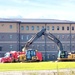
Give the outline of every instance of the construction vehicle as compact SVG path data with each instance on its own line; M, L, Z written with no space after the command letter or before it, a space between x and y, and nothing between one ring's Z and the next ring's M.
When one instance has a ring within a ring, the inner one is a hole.
M62 52L59 51L57 60L60 61L75 61L75 52L73 50L73 52L61 51Z
M18 58L19 62L30 61L42 61L42 53L36 50L32 49L29 49L25 51L25 54L23 54L19 55L19 60Z
M1 57L0 60L1 63L6 63L10 62L8 63L13 62L18 62L18 52L16 51L9 51L11 52L6 52L4 55L4 57Z
M59 61L62 60L60 61L65 61L70 60L68 61L73 60L75 60L75 52L74 51L70 52L64 51L63 48L62 44L59 39L57 39L54 35L47 31L46 32L46 28L43 29L32 37L26 44L24 49L26 49L35 41L40 37L43 35L47 37L54 42L55 42L58 47L58 55L57 60Z
M41 61L42 59L42 53L40 52L35 52L37 51L32 49L30 50L28 49L31 44L43 35L47 37L51 40L55 42L57 45L60 51L64 50L63 49L62 44L54 35L49 32L46 31L46 29L43 29L37 33L31 38L29 39L25 45L25 48L24 46L23 51L26 51L26 54L24 55L19 55L19 61L31 60L35 61L36 60L37 62L37 60ZM35 53L36 54L31 54L31 52ZM38 53L38 57L37 55ZM34 58L34 56L35 56L35 57ZM31 58L28 58L29 57ZM35 60L33 60L33 59L34 59Z

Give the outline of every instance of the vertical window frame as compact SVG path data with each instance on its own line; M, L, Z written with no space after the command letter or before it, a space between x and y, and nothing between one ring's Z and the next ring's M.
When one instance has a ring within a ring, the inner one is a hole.
M74 26L72 26L72 30L74 30Z
M69 30L69 26L67 26L67 30Z
M38 25L36 28L38 31L40 29Z
M60 28L61 27L57 26L57 30L60 30Z
M29 39L29 35L27 35L26 37L27 41Z
M10 25L10 29L12 29L12 25Z
M24 26L21 26L21 30L24 30Z
M10 47L11 50L13 47L13 45L8 46Z
M26 30L29 30L29 26L26 26Z
M9 38L12 39L14 37L11 35L9 35Z
M22 36L21 34L21 40L25 39L24 38L23 34Z
M52 30L54 30L54 26L52 26Z
M64 26L62 26L62 30L64 30Z
M45 28L48 30L50 30L50 27L48 26Z
M34 30L34 26L31 26L31 29Z
M43 29L46 27L42 26L42 30Z

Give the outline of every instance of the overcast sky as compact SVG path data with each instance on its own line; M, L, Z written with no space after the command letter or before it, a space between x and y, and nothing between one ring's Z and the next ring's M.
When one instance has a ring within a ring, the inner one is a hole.
M68 20L75 21L75 0L0 0L0 18L36 18L49 19L53 19Z

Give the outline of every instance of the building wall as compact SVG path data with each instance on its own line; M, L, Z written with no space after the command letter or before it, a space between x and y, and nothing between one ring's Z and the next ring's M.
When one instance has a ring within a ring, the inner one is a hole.
M0 48L0 53L4 53L8 51L15 50L19 50L18 45L19 47L19 24L17 23L12 23L14 22L10 23L5 22L7 23L4 22L3 24L1 21L0 26L0 47L2 47L2 51Z
M0 23L0 33L6 33L4 32L9 33L14 33L18 32L18 28L17 30L18 26L17 28L18 24L19 23Z
M0 47L2 47L2 51L0 51L0 53L4 53L8 51L14 50L18 50L17 51L22 49L27 41L33 36L35 35L35 33L39 32L43 27L45 28L46 26L47 31L48 31L56 36L62 43L64 50L71 51L75 50L75 29L74 30L72 30L74 26L74 28L75 28L75 24L30 24L20 23L22 24L18 23L0 23ZM45 42L45 37L43 36L41 37L33 43L30 47L31 48L37 49L39 51L43 53L43 59L46 60L55 60L57 57L58 49L56 44L52 41L46 37L46 41ZM69 30L67 30L67 27L69 27ZM61 29L63 28L64 30Z
M75 24L21 24L21 26L24 26L24 30L22 31L21 32L22 35L21 36L22 40L21 38L22 43L21 41L22 46L24 46L26 42L25 41L29 40L31 37L35 35L35 33L36 33L42 29L42 26L46 27L48 31L56 36L62 43L64 50L67 50L68 52L73 51L75 50L75 41L74 43L75 37L75 33L74 35L75 29L73 30L72 29L73 26L75 28ZM57 46L54 42L47 38L46 39L46 47L45 44L45 40L43 35L42 37L41 37L33 43L30 47L31 48L37 49L43 53L44 60L45 60L45 56L46 56L48 61L49 59L49 58L47 57L52 56L55 58L53 59L56 59L58 50ZM26 30L26 26L30 27L29 28L29 30ZM32 30L32 26L34 26L34 30ZM37 26L39 26L39 30L37 30ZM54 25L54 31L52 28ZM57 30L57 27L59 27L59 30ZM69 30L67 30L67 27L69 27ZM61 29L64 27L64 30ZM53 54L51 53L54 52ZM50 59L51 60L51 57Z

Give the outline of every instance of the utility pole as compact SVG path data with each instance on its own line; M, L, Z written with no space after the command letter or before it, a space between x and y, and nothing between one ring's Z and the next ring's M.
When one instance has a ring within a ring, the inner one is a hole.
M70 25L70 53L71 51L71 23Z
M46 49L46 36L44 36L45 40L45 62L47 60ZM45 23L45 27L46 29L46 25Z
M20 21L19 23L19 52L20 50Z

